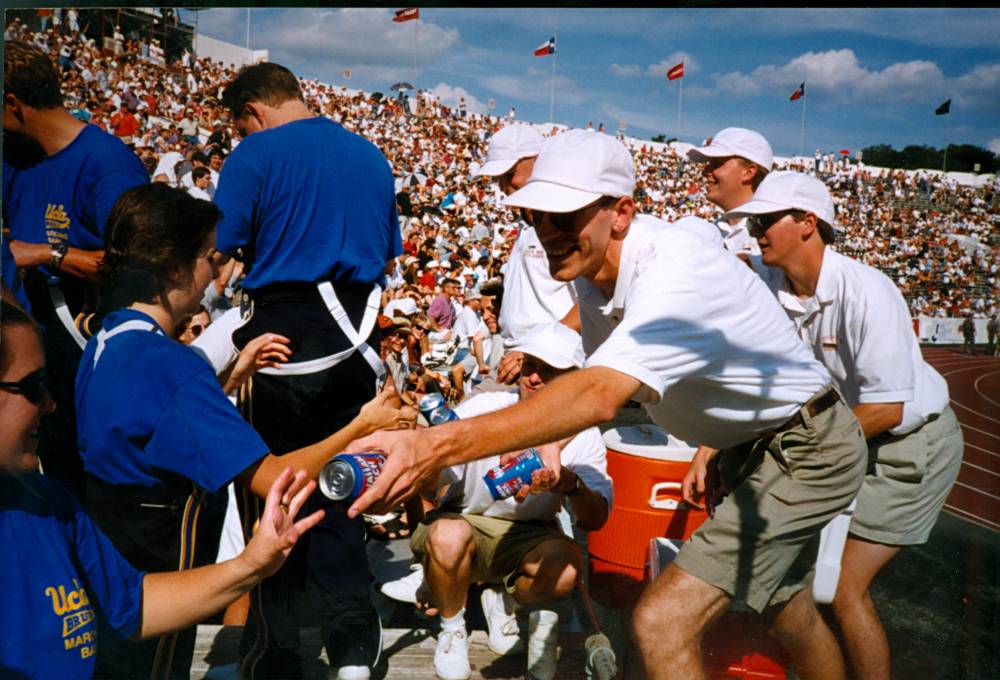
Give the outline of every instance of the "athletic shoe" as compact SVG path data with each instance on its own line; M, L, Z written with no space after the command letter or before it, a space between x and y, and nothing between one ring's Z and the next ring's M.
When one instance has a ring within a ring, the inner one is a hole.
M417 593L424 584L424 573L421 564L412 564L410 567L411 573L404 577L384 583L379 590L388 597L395 600L412 604L417 604Z
M515 603L512 598L507 592L488 587L481 592L481 603L488 630L488 645L491 650L501 655L524 653L524 646L520 638L520 631L514 611Z
M337 680L364 680L370 677L371 671L378 663L382 647L382 628L380 619L368 597L356 597L338 596L335 609L326 619L321 629L326 637L324 641L331 669L337 669Z
M468 655L468 636L464 627L457 630L450 631L442 629L439 634L434 659L434 665L437 676L443 680L467 680L471 675L471 668Z

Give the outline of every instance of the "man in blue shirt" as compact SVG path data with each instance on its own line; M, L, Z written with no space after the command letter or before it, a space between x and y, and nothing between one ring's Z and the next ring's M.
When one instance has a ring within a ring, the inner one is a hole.
M4 80L3 127L6 138L3 172L3 201L6 224L10 227L9 245L18 269L24 272L24 292L36 319L44 328L53 395L61 408L42 421L39 452L46 473L56 477L78 495L82 493L82 468L75 444L76 419L73 404L73 381L91 321L89 313L94 311L96 269L102 255L103 232L106 216L123 190L149 182L141 161L117 138L75 118L64 108L57 75L47 55L20 41L4 45Z
M225 214L217 229L217 248L246 264L244 325L233 334L237 348L266 331L288 337L296 361L258 373L241 403L245 414L276 456L301 447L344 427L375 394L376 382L386 372L378 356L379 336L376 320L387 261L402 253L392 174L385 158L373 144L324 117L315 117L306 105L297 79L288 69L270 62L243 68L225 90L223 100L243 140L227 159L214 200ZM310 612L319 621L331 664L341 678L368 678L381 646L378 618L368 596L370 579L365 550L363 522L328 510L321 529L294 552L284 570L261 585L260 597L255 595L243 642L243 674L250 678L291 677L300 672L298 625L304 622L291 612ZM327 507L330 502L317 493L307 507Z

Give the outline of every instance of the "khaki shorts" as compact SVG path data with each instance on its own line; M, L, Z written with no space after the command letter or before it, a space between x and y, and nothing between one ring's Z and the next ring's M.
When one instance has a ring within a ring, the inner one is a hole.
M443 511L431 512L418 526L411 539L410 546L416 558L422 563L426 554L429 526L439 519L461 519L471 527L475 546L472 569L472 581L503 585L508 592L513 593L515 581L520 572L520 566L525 555L537 546L549 540L562 540L574 546L574 542L563 533L555 522L551 523L516 521L486 516Z
M674 563L686 572L724 591L760 613L768 606L785 602L811 583L819 534L823 527L850 504L862 483L867 463L867 449L863 433L855 416L842 400L814 417L804 408L799 410L804 422L762 442L766 447L762 462L750 476L730 493L717 508L714 517L705 522L684 545Z
M875 472L866 476L858 497L858 503L850 528L850 534L863 539L889 545L914 545L926 542L959 472L964 448L961 429L951 408L947 407L937 418L913 432L897 437L892 437L872 448L876 457Z

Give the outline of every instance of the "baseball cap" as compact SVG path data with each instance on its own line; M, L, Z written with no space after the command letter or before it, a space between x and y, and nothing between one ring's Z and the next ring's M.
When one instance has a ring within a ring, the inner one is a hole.
M712 158L734 156L745 158L770 171L773 165L773 152L767 140L757 132L745 128L731 127L722 130L713 137L708 145L700 148L690 149L687 153L688 158L695 162L705 162Z
M635 185L635 172L632 157L623 144L609 135L592 131L579 129L565 132L550 140L536 159L532 174L525 186L502 201L505 205L557 213L572 212L592 203L603 196L619 197L632 195Z
M585 357L581 336L577 332L558 322L536 326L526 333L514 346L517 350L537 358L555 368L562 369L584 367Z
M488 147L487 161L473 172L473 176L496 176L505 174L518 160L539 155L545 140L541 133L531 126L521 123L507 126L492 136Z
M480 292L476 290L471 290L464 295L465 301L469 301L482 299L482 296Z
M793 209L811 212L832 227L835 223L835 212L833 202L829 191L823 182L810 175L789 171L776 171L768 174L761 183L750 201L726 213L725 218L744 217L750 215L770 213Z
M425 268L428 269L436 268L440 266L437 260L431 260L426 264Z

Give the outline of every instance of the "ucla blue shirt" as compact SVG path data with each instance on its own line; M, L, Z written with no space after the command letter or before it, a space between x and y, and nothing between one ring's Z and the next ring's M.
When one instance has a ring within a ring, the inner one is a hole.
M220 174L219 185L214 200L224 213L217 232L217 249L231 255L242 246L250 270L243 284L249 291L275 282L332 281L384 284L385 263L402 252L392 173L384 156L372 143L322 116L292 122L247 136L229 156Z
M0 564L0 587L4 600L4 612L0 619L0 678L89 678L93 676L98 615L124 638L137 633L141 618L143 574L129 565L65 489L52 479L36 474L15 477L0 476L0 544L5 552Z
M87 250L103 249L103 230L108 215L119 196L126 190L149 182L149 177L141 161L121 140L93 125L86 125L67 147L33 165L16 169L5 161L3 178L5 211L13 239L33 243L64 244ZM60 272L47 272L61 277Z
M132 319L152 323L156 331L130 330L108 338L96 363L94 358L101 340L98 333L87 344L77 374L75 389L78 446L86 471L107 483L146 486L162 485L164 479L177 475L190 480L205 490L215 492L270 451L256 431L243 419L224 394L210 365L190 348L167 337L149 316L129 308L108 314L101 325L107 332Z

